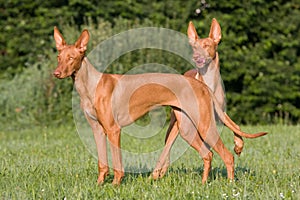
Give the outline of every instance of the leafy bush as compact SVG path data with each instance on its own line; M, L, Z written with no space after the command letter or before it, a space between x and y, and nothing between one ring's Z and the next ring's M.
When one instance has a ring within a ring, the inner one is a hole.
M16 75L11 81L2 81L0 87L2 94L0 97L0 104L3 109L0 112L1 115L0 122L9 125L8 129L16 126L21 127L25 125L47 125L50 121L62 123L69 122L72 118L70 110L71 110L71 98L72 84L71 80L67 81L56 81L52 76L51 69L55 65L53 61L43 57L42 61L37 63L30 67L25 69L23 73Z

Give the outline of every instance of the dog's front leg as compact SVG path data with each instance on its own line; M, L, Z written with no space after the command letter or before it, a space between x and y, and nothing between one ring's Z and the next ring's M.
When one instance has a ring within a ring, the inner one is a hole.
M100 133L94 133L94 137L96 142L98 155L98 175L97 184L102 184L104 181L109 172L108 162L107 155L107 151L106 136L103 131L102 127L100 126L102 130L101 131Z
M121 150L120 141L120 135L121 131L119 127L112 129L109 131L107 131L107 135L110 143L110 147L112 156L112 161L113 165L114 175L113 185L119 185L124 175L124 170L122 164Z
M98 159L98 175L97 184L102 184L104 181L109 172L108 162L107 155L107 151L106 136L101 125L100 126L99 122L91 118L85 113L87 121L88 121L92 129L94 135L94 139L96 144Z

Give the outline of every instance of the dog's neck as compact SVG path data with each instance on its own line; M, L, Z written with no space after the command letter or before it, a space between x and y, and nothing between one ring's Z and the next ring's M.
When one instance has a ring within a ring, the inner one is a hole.
M198 72L196 76L196 78L200 76L198 75L202 76L202 77L204 81L214 93L215 90L217 85L218 85L218 81L220 80L219 61L218 52L216 52L216 55L214 59L207 65L202 68L201 68L197 70Z
M77 72L72 76L74 83L74 85L76 89L79 94L81 99L86 98L87 98L92 102L94 99L95 91L98 83L102 75L103 74L98 71L97 71L87 58L88 57L84 57L82 61L81 66Z

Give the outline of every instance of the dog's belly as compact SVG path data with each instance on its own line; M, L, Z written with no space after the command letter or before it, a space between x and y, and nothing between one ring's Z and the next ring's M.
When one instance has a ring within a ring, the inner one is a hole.
M126 126L132 123L136 120L144 115L151 110L159 106L170 105L170 106L174 105L178 105L176 96L169 89L157 84L149 83L130 91L128 89L121 94L122 98L113 97L112 107L113 115L114 119L121 127Z

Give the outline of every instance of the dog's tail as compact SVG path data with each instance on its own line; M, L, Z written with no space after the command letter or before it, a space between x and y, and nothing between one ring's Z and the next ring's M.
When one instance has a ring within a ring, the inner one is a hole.
M252 134L246 133L240 130L238 125L222 110L220 106L217 102L216 98L212 93L210 90L211 95L215 110L217 114L223 123L236 134L242 137L249 138L255 138L263 136L267 134L267 132L261 132Z

